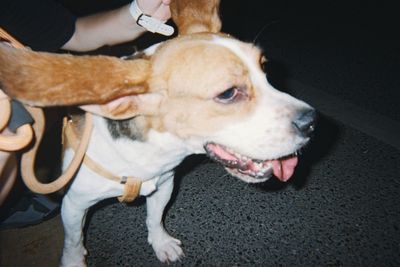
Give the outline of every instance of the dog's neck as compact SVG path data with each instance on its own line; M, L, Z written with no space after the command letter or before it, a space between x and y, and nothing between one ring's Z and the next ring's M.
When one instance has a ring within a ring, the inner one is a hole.
M135 119L124 121L109 121L95 115L92 135L87 152L88 155L99 164L105 167L116 175L125 176L133 176L141 178L144 181L160 175L171 170L179 164L187 156L193 153L183 141L170 133L161 133L151 129L146 130L142 129L139 123Z
M139 123L140 118L137 117L135 118L124 120L116 120L106 119L107 126L108 130L113 138L113 139L117 140L122 138L127 139L131 141L145 141L147 133L147 130L143 127L142 123Z

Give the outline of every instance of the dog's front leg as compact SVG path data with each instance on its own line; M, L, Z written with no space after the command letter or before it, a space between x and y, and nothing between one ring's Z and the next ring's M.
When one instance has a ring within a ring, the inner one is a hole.
M77 267L86 266L85 257L87 252L83 244L83 234L82 230L84 225L87 211L90 206L89 203L76 202L69 192L63 200L61 213L64 227L64 232L65 236L63 254L61 260L61 266L66 267Z
M181 245L181 241L170 236L164 228L162 220L163 213L166 206L170 199L173 188L173 171L161 177L159 181L166 180L157 188L159 189L147 198L147 217L146 222L148 230L148 240L155 252L158 259L162 262L173 262L178 260L184 256L183 251L180 246Z

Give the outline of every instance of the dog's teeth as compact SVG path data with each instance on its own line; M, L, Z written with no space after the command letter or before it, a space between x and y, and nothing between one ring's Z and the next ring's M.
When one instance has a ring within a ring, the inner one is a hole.
M224 164L231 167L237 167L238 163L237 161L233 160L228 160L227 162L226 160Z
M234 155L242 161L246 161L245 162L249 161L249 158L245 156L235 152L233 152Z
M256 162L254 163L258 169L262 170L263 168L263 164L259 162Z
M263 168L268 169L272 167L272 162L268 161L269 162L264 162L263 164Z

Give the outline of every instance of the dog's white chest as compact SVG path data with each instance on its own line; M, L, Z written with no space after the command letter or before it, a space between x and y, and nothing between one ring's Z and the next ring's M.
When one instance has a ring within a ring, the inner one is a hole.
M150 182L150 180L167 172L175 167L188 155L192 153L182 140L171 134L167 133L161 133L154 131L150 131L145 141L131 140L127 138L123 138L113 139L108 131L103 118L95 118L95 124L90 143L88 149L87 154L99 164L103 166L113 173L118 176L132 176L140 178L145 182L149 180L148 184L144 183L144 190L149 191L155 190L157 181Z

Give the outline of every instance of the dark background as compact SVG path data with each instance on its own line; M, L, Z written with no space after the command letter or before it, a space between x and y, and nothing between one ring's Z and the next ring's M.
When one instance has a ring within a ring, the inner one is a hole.
M285 86L284 79L294 79L350 101L357 105L398 121L400 120L400 112L397 103L400 80L398 73L400 66L400 40L399 33L400 19L394 1L356 1L310 0L306 1L284 0L275 1L251 0L247 1L231 0L222 0L220 10L223 26L222 31L230 34L244 41L252 42L262 48L270 62L268 73L278 85ZM79 16L117 7L130 2L126 0L100 1L92 0L85 1L70 0L59 0L75 14ZM149 45L165 38L147 34L132 43L137 49L144 49ZM111 48L104 48L99 52L117 55L129 53L131 46L125 44Z

